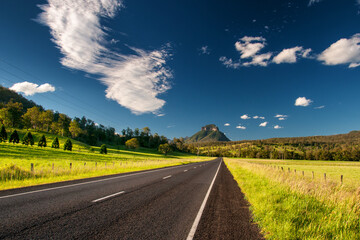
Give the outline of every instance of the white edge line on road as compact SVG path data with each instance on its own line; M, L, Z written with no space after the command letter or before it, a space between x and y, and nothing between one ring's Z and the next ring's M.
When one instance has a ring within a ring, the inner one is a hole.
M187 172L189 170L184 170L184 172Z
M116 179L121 178L133 176L138 175L146 174L148 173L160 171L170 169L181 167L186 167L186 165L177 165L179 166L174 166L170 167L157 169L144 172L128 174L115 177L108 178L97 180L81 183L74 184L56 187L38 190L26 192L15 194L3 196L0 197L0 199L3 199L13 197L30 194L48 191L60 189L65 188L73 187L83 185L100 182Z
M165 179L172 177L172 175L170 175L168 176L162 178Z
M121 191L107 196L91 201L93 202L93 203L101 201L106 199L112 197L125 193L125 191Z
M207 201L213 186L216 178L218 174L222 161L222 159L211 183L204 199L196 217L188 235L186 240L193 240L194 236L201 218L203 212Z

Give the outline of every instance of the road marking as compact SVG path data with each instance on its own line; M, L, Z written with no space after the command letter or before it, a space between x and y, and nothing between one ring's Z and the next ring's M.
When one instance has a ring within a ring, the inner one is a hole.
M207 201L214 183L219 171L222 161L222 159L217 170L211 183L204 199L196 217L188 235L186 240L193 240L195 233L201 218L203 212Z
M162 178L165 179L172 177L172 175L170 175L168 176Z
M125 191L120 191L120 192L109 195L98 199L92 201L93 203L101 201L115 196L125 193Z
M21 193L3 196L0 197L0 199L10 198L13 197L30 194L48 191L60 189L65 188L73 187L83 185L100 182L107 181L115 179L133 176L145 174L159 171L176 168L181 167L186 167L186 165L178 165L180 166L175 166L164 168L153 170L148 171L144 172L128 174L115 177L107 178L99 180L97 180L81 183L74 184L56 187L38 190Z
M189 170L184 170L184 172L187 172Z
M196 169L196 167L193 168Z

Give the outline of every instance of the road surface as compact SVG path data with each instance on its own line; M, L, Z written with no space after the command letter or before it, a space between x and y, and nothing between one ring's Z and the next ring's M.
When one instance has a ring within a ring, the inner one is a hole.
M212 161L165 168L146 171L51 184L41 186L3 191L0 192L0 239L189 239L230 239L222 235L220 229L224 232L237 232L236 222L230 219L228 224L233 227L218 228L212 236L207 233L219 222L227 218L226 214L219 218L220 212L211 210L223 202L227 198L222 185L228 185L226 174L229 173L224 163L219 158ZM255 232L255 235L243 234L245 240L247 236L256 236L249 239L260 239L256 225L251 224L250 214L243 221L250 226L244 225L240 231ZM235 239L242 239L235 234L230 234ZM239 209L248 211L247 206L243 209L242 204ZM216 196L223 195L222 200ZM235 211L231 210L228 214Z

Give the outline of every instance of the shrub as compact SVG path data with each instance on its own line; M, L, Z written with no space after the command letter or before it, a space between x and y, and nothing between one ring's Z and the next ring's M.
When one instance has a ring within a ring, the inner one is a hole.
M55 137L55 138L52 143L52 146L50 147L55 148L59 148L60 147L58 137Z
M5 142L7 139L7 133L4 125L2 125L0 133L0 142L4 142L3 141Z
M24 145L29 145L33 146L34 144L34 139L31 133L32 132L27 132L24 136L22 142Z
M67 150L72 151L72 143L70 139L67 139L64 145L64 150Z
M42 135L38 143L38 146L41 147L46 147L47 146L46 139L45 135Z
M102 144L100 149L100 153L103 154L107 154L107 148L105 144Z
M130 149L137 149L139 146L139 142L137 138L133 138L131 139L130 139L125 142L125 146Z
M166 154L172 151L172 150L169 144L167 143L163 144L160 144L158 150L160 152L166 155L168 155Z
M19 143L20 139L19 140L19 136L16 130L14 130L11 134L9 139L9 143L15 143L13 144L18 143Z

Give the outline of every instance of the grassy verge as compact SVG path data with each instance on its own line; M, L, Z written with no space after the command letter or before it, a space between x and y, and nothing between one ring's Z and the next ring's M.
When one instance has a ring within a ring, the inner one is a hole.
M241 188L250 204L254 219L260 226L264 234L267 239L360 239L360 225L359 221L360 211L360 188L352 183L341 184L330 180L325 181L320 178L313 179L309 176L302 176L302 174L280 170L269 162L250 160L225 159L226 164ZM311 168L310 163L306 163L309 170L316 170L317 166ZM279 164L285 164L290 167L291 163L285 161ZM357 170L358 166L353 166L354 170ZM333 162L334 165L342 163Z
M108 155L99 154L96 147L89 148L88 146L74 142L73 152L65 151L61 149L43 148L35 146L27 146L19 144L0 143L0 190L55 182L69 180L113 174L157 168L183 164L199 161L207 160L210 158L196 158L196 156L179 153L174 153L167 156L158 153L154 150L148 149L141 149L134 151L114 149L108 149ZM33 163L33 169L30 168Z

